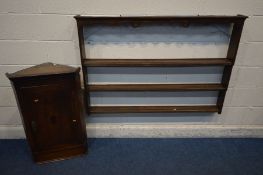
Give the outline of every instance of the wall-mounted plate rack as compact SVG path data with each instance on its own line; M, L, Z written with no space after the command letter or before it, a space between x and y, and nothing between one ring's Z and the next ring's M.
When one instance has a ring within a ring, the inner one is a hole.
M221 113L232 70L236 57L241 36L244 23L247 16L238 15L236 16L129 16L125 17L119 16L74 16L77 22L79 41L81 59L84 82L84 89L86 108L88 113L153 113L157 112L159 113L182 112L216 112ZM209 24L213 23L218 24L232 24L232 30L228 47L227 56L224 58L205 58L165 59L103 59L87 58L85 51L84 28L94 25L112 25L114 26L128 23L135 27L145 24L175 23L180 25L187 26L192 23L201 24ZM221 83L180 84L103 84L95 84L89 85L87 81L87 67L200 67L202 66L224 66ZM216 105L172 106L90 106L90 98L89 93L93 91L219 91Z

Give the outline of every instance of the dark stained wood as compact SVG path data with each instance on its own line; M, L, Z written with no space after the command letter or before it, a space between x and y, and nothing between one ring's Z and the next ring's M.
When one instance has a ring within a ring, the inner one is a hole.
M48 152L35 153L34 160L36 162L39 164L47 163L57 161L68 159L78 156L81 156L87 153L87 145L85 144L81 145L79 145L68 147L64 147L67 149L58 149L53 152L48 151Z
M58 159L75 156L76 151L79 155L81 150L83 155L86 151L86 130L80 96L81 91L79 77L79 68L76 68L77 72L74 71L70 73L52 70L51 73L41 74L36 74L47 66L42 64L38 66L43 68L34 69L28 69L24 71L27 72L30 70L33 76L29 76L22 71L17 72L13 74L8 74L12 83L21 115L26 136L32 151L34 160L39 163L40 162L52 161ZM55 70L57 65L51 64L48 70L52 69L52 65L53 65ZM20 74L26 75L23 78ZM75 146L78 151L74 150ZM13 75L20 75L18 76L11 76Z
M225 89L223 85L219 84L102 84L94 84L90 85L87 85L86 89L89 91L212 91L223 90Z
M85 48L85 44L83 30L83 24L81 22L77 21L78 34L79 40L79 44L81 60L82 70L83 75L83 79L84 85L88 83L87 69L88 69L85 65L84 60L83 62L83 58L86 58ZM84 101L85 111L88 115L89 113L88 107L90 104L90 96L89 92L85 90L84 93L84 98L85 96Z
M230 40L227 56L227 59L231 60L233 63L234 65L236 58L238 49L241 36L245 19L244 19L239 22L234 23ZM224 86L224 87L228 87L232 71L233 66L225 66L222 77L222 79L221 81ZM224 101L227 89L219 92L217 103L217 105L219 108L219 113L223 112L222 111Z
M224 70L220 87L213 87L214 90L219 90L219 94L217 104L218 112L221 113L227 88L229 83L230 77L235 60L244 22L247 17L243 15L229 16L214 16L209 16L75 16L78 26L80 42L81 59L85 85L87 84L86 79L87 70L84 68L93 67L173 67L204 66L224 66ZM223 58L209 59L211 58L189 59L94 59L85 57L85 52L83 32L83 26L88 27L91 25L110 25L129 24L134 27L146 24L161 24L163 23L168 24L179 23L186 27L191 23L213 24L224 23L233 24L233 29L230 41L227 57ZM177 85L176 89L172 84L166 87L162 86L152 86L148 85L143 87L136 85L131 85L127 87L123 85L119 85L95 86L85 86L85 93L89 94L89 91L95 91L99 89L106 90L119 91L128 89L133 90L149 90L160 89L167 90L171 89L184 90L198 90L198 87L193 87L185 86L181 88ZM95 108L89 108L90 104L87 103L88 111ZM107 108L99 108L103 110ZM201 87L205 90L207 88ZM89 102L89 95L87 100ZM208 87L207 90L211 90Z
M7 73L6 76L10 79L22 77L31 77L43 75L48 75L61 74L79 72L80 70L79 66L78 68L74 67L57 64L55 64L47 62L48 63L45 63L28 68L18 71L14 73L10 74Z
M184 112L218 112L218 107L214 105L215 106L91 106L90 108L90 112L93 113L165 113Z
M243 15L231 16L216 16L210 15L212 16L75 16L75 19L83 24L115 24L115 25L119 23L130 23L134 22L139 23L137 22L144 23L160 23L158 22L173 23L173 22L180 23L190 22L199 23L230 23L237 22L239 21L247 18L248 17Z
M197 59L84 59L83 62L85 66L90 67L137 67L135 66L142 67L160 67L189 66L217 66L228 65L232 65L232 63L230 60L223 58L215 58L199 59L195 58Z

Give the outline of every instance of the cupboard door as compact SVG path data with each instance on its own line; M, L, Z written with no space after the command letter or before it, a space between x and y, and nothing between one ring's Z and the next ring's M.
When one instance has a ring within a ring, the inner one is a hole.
M47 150L65 148L73 146L76 144L79 144L80 139L78 139L77 126L79 123L79 117L77 112L76 114L76 106L74 98L74 89L68 84L63 84L55 84L36 86L26 87L22 87L20 91L22 95L23 106L22 106L26 124L29 128L34 146L32 147L39 151L43 151Z

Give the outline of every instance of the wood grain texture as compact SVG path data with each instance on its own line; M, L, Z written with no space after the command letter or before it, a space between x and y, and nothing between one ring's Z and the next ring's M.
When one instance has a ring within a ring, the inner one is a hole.
M200 59L196 58L194 59L84 59L83 62L85 66L90 67L137 67L135 66L142 67L172 67L176 66L180 67L187 66L215 66L232 65L232 61L224 58L206 58Z
M63 160L72 158L78 156L82 156L86 154L87 152L87 146L84 142L84 144L77 145L75 146L67 147L64 149L60 150L56 150L51 152L33 153L34 157L34 161L39 164L48 163Z
M59 65L59 68L52 64L43 64L14 73L13 76L9 77L13 85L14 91L16 95L17 101L24 127L26 136L33 153L33 157L36 162L43 162L66 158L85 153L86 151L86 130L84 116L82 110L80 95L81 89L80 85L79 68L73 68L66 66ZM69 74L68 70L72 71Z
M219 84L102 84L94 84L90 85L87 85L86 88L89 91L212 91L223 90L225 89L223 85Z
M218 112L218 108L216 105L206 106L208 105L204 106L91 106L89 109L91 113L165 113L184 112Z

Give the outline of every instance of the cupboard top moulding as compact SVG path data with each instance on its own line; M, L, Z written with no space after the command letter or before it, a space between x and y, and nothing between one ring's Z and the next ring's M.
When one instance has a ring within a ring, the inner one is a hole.
M127 112L131 113L142 112L216 112L221 113L232 70L236 57L241 36L244 23L247 17L243 15L229 16L215 16L211 15L207 16L78 16L80 15L74 17L77 22L79 41L81 59L84 82L85 86L86 106L88 113L120 113ZM201 24L231 24L232 31L231 29L228 46L227 56L223 58L193 58L195 59L187 58L184 59L180 58L162 59L158 58L148 59L103 59L87 58L85 51L85 41L83 32L85 27L88 27L94 25L106 25L115 26L125 24L129 24L134 27L137 27L144 24L154 24L158 25L163 23L168 24L178 24L187 27L192 23ZM118 84L100 85L94 84L90 85L87 81L87 67L139 67L179 67L198 66L196 67L205 66L223 66L222 78L220 83L214 84L204 83L196 84L171 84L168 86L164 84L130 84L122 85ZM189 105L177 106L127 106L123 107L119 106L91 106L89 100L89 95L90 91L130 91L187 91L191 90L202 91L219 91L216 105L207 105L193 106ZM214 86L219 87L221 88L214 88Z

